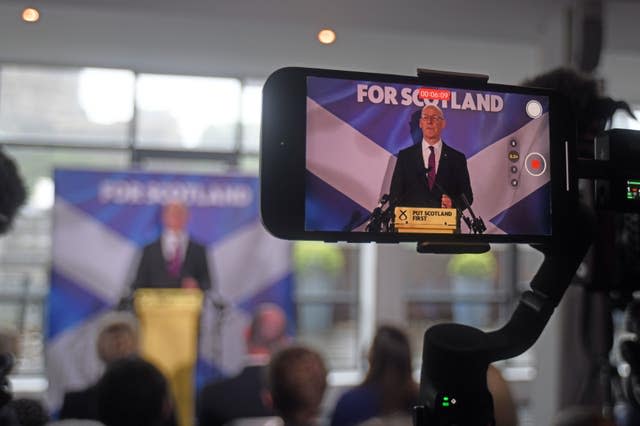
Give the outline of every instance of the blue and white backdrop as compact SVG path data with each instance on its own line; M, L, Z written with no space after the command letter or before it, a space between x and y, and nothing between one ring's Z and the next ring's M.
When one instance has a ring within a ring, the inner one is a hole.
M96 330L101 318L116 307L123 296L128 292L144 245L158 238L161 231L159 219L160 206L168 201L183 201L190 209L189 231L192 238L206 246L208 259L216 294L228 306L222 312L211 303L205 303L201 321L201 332L196 382L198 386L216 377L232 374L241 368L246 349L243 336L254 308L261 302L274 302L283 307L289 318L290 333L293 329L294 306L292 298L293 278L289 243L273 238L262 227L259 216L258 178L243 176L222 176L74 170L56 170L55 175L55 193L51 287L48 305L45 347L47 376L49 381L47 400L50 410L59 410L65 390L83 388L95 382L103 371L95 351Z

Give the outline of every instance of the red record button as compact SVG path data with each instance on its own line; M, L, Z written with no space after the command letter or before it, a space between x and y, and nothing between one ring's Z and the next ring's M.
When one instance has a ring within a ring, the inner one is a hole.
M546 160L541 154L536 152L533 152L528 154L525 160L525 166L528 173L533 176L539 176L543 174L546 170Z

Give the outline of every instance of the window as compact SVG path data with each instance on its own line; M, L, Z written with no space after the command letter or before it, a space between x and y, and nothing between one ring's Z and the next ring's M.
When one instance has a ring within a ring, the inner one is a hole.
M294 243L294 265L296 277L296 287L295 298L297 309L297 339L322 351L332 369L351 369L355 367L359 357L357 320L358 308L358 245L339 244L326 244L322 242L303 242Z
M0 139L4 141L17 142L71 143L88 144L107 144L117 146L125 146L129 138L129 125L133 115L133 95L134 73L126 70L82 68L47 68L24 66L7 66L2 67L0 71Z
M415 245L403 244L401 249L385 250L384 257L380 259L382 285L393 286L402 294L402 302L416 362L420 361L424 333L428 327L439 322L455 322L472 326L482 329L493 329L505 322L510 312L515 290L511 282L509 245L494 245L491 251L483 254L433 255L420 254L415 251ZM393 277L400 282L392 283Z
M242 137L241 148L243 152L254 153L258 152L260 144L260 132L262 97L262 90L263 82L253 81L247 81L243 87L242 94L242 113L241 117L242 131Z
M221 151L231 151L236 149L241 98L241 84L238 79L140 74L137 80L136 90L137 126L137 138L140 147L201 149Z

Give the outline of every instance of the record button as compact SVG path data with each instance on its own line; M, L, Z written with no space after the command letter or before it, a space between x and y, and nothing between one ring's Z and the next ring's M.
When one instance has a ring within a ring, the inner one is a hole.
M525 166L528 173L533 176L539 176L543 174L546 170L546 160L541 154L536 152L533 152L528 154L525 160Z

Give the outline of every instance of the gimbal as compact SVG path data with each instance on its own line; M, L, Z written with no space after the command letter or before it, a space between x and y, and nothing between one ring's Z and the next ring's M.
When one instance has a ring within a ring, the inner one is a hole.
M591 243L595 220L586 208L578 211L576 220L572 222L571 229L566 229L566 238L553 245L536 247L544 254L544 260L530 285L531 289L522 294L520 301L510 320L499 330L488 332L458 324L440 324L434 326L425 331L420 389L420 401L423 405L414 408L414 426L475 425L484 426L493 425L493 402L487 387L486 373L490 363L519 355L532 346L539 337L565 292Z

